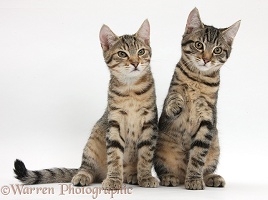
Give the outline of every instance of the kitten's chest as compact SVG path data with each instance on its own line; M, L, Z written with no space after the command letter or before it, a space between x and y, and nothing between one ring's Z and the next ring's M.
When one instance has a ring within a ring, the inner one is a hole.
M192 84L188 84L185 90L185 98L186 102L190 107L201 99L206 99L209 103L213 105L216 103L217 97L218 87L209 87L200 83L190 83Z
M143 124L151 118L152 118L152 112L146 108L144 106L145 102L136 101L132 99L132 100L127 101L125 105L124 106L124 110L127 114L123 116L122 122L123 130L122 128L123 133L121 134L125 135L125 137L126 141L130 141L134 142L138 140L139 136L142 134L142 130Z
M151 111L145 107L148 102L142 101L140 101L134 98L130 98L129 100L125 102L122 106L123 110L127 113L125 116L125 120L129 127L134 126L132 127L137 127L137 128L143 124L145 119L146 119L146 116L150 114Z
M125 97L123 101L112 103L110 106L116 107L117 109L110 112L110 116L113 118L117 118L120 123L121 128L123 134L134 136L135 134L135 137L140 134L144 122L148 121L153 118L154 114L152 111L153 106L151 105L155 105L154 99L143 99L134 97L130 95L129 97Z

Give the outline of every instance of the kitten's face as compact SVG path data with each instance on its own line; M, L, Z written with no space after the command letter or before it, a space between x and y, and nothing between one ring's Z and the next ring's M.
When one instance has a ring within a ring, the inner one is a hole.
M118 40L114 46L113 45L109 51L110 52L106 52L105 57L106 62L112 73L118 76L123 76L127 78L135 77L139 76L145 72L146 68L150 67L149 66L151 55L151 51L150 47L140 40L134 35L124 35L118 38Z
M199 70L203 72L218 71L221 67L227 60L231 52L231 46L227 44L222 35L221 30L213 27L204 25L204 28L198 31L191 34L187 35L183 38L182 45L182 49L186 56L193 64Z
M147 73L147 69L149 69L149 65L151 56L151 49L149 45L150 29L148 20L145 20L140 28L136 34L132 35L124 35L119 37L114 34L110 29L110 28L104 25L100 32L100 39L103 51L105 61L110 70L111 74L118 78L120 80L124 82L131 82L134 80L136 80L144 74Z
M214 72L219 70L229 57L233 40L238 30L241 21L236 22L235 24L228 28L220 29L210 26L204 25L201 21L197 8L193 9L188 18L185 33L182 40L182 50L183 54L186 58L187 66L196 72L196 69L202 73L206 74L210 74Z

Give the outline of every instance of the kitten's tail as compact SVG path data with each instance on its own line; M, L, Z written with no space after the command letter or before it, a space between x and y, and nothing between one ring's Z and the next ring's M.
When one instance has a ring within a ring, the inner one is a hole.
M21 160L16 159L14 163L14 173L16 174L15 178L19 180L24 184L28 185L35 184L56 183L64 183L71 182L71 181L73 177L78 171L78 169L77 169L55 168L36 171L27 170L24 164Z

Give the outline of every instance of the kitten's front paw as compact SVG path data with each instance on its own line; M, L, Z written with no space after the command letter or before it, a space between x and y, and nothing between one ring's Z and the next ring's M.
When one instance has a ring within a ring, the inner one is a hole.
M160 185L165 186L172 186L174 187L179 185L180 183L179 178L172 175L163 175L160 179Z
M213 174L208 174L210 175L206 175L204 178L204 181L206 185L206 186L211 187L223 187L225 186L225 182L224 178L219 175Z
M154 188L159 186L159 182L158 179L152 176L145 178L140 178L138 181L139 186L143 187L147 187Z
M185 182L185 188L189 190L203 190L205 189L205 185L202 179L201 178L199 179L186 179Z
M93 181L93 177L89 174L85 173L79 173L75 175L72 179L72 181L71 181L74 186L86 186L90 185Z
M137 175L138 174L127 174L129 175L124 175L124 182L130 184L137 185L138 184Z
M167 105L165 110L168 117L174 117L180 114L182 110L183 100L180 98L174 98L170 100Z
M115 178L106 178L102 183L102 188L105 189L118 190L122 188L122 180Z

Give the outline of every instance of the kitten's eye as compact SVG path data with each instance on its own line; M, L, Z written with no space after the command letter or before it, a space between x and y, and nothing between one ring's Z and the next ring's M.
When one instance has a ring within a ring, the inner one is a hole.
M139 57L140 56L144 54L145 53L145 49L140 49L138 52Z
M197 41L196 43L195 41L195 47L199 50L203 50L203 44L201 42Z
M118 54L118 56L123 58L127 57L127 54L125 52L121 51L119 51Z
M222 52L222 48L220 47L216 47L213 51L213 53L218 54L220 54Z

